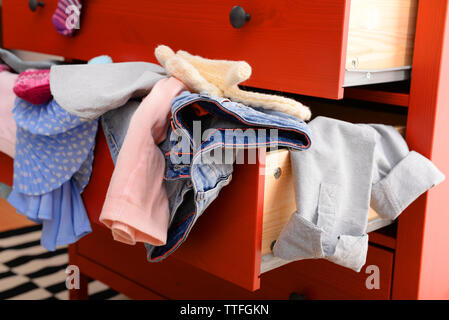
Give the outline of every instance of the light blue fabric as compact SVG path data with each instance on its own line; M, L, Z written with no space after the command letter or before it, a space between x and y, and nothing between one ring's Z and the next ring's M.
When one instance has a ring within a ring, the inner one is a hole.
M39 224L43 224L41 243L47 250L55 251L56 246L70 244L75 242L85 235L92 231L85 207L80 196L80 190L72 178L58 188L50 192L40 196L31 196L23 194L19 192L12 192L8 199L9 203L13 205L19 213L25 215L32 221Z
M87 184L91 175L95 137L98 126L98 120L84 121L61 108L54 100L42 105L33 105L17 97L13 113L17 126L16 153L14 161L14 172L13 189L8 198L9 203L15 207L18 212L26 216L34 222L43 224L41 243L47 250L55 250L57 245L65 245L75 242L83 236L91 231L89 220L80 195Z
M65 245L73 243L91 231L90 223L80 194L88 182L91 175L96 132L98 127L98 119L86 121L65 111L54 99L47 103L39 105L33 105L17 97L13 111L13 115L17 125L16 153L14 161L14 172L13 189L8 198L9 203L15 207L17 211L36 223L43 224L41 243L47 250L54 251L58 245ZM89 63L104 63L110 60L103 57L95 58Z
M29 195L41 195L49 192L59 187L76 173L76 182L81 190L86 186L91 173L91 155L93 148L98 124L98 120L82 121L79 117L72 115L59 106L55 100L41 105L34 105L17 97L12 113L17 125L16 155L14 161L14 190Z

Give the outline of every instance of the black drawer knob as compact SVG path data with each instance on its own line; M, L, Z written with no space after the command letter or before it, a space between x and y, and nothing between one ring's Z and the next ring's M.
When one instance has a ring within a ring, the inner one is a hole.
M28 2L30 10L34 12L35 11L36 11L39 6L42 7L46 6L45 5L44 1L33 0L29 0Z
M230 15L230 21L232 26L237 29L243 27L247 21L248 22L250 19L250 14L246 12L245 11L242 7L238 6L234 6L231 10Z
M299 294L295 292L292 292L289 297L289 300L307 300L306 296L302 294Z

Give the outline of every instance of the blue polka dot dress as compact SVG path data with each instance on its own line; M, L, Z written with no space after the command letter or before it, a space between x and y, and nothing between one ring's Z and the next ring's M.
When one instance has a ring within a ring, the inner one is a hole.
M91 174L96 132L98 127L98 120L84 120L67 112L53 100L43 105L34 105L17 97L13 111L13 115L17 125L16 153L14 161L14 169L13 190L7 199L18 211L37 223L43 224L43 230L41 243L47 250L55 250L57 245L64 245L72 243L91 231L89 220L80 194L88 182Z

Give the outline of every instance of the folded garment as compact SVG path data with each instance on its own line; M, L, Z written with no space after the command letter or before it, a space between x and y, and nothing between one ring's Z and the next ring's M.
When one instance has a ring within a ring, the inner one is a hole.
M127 62L122 63L87 65L71 65L55 66L51 68L50 77L50 88L54 98L65 110L72 114L85 119L95 119L108 111L125 105L128 100L132 98L140 98L145 97L159 80L166 78L165 71L163 68L155 64L143 62Z
M142 102L133 115L122 147L117 159L115 169L112 176L100 218L103 223L111 229L115 240L133 245L137 242L144 242L162 246L166 241L169 217L168 202L163 179L165 164L165 159L163 154L159 149L157 145L164 140L169 122L170 108L170 101L186 88L181 82L174 78L169 78L158 81L150 93Z
M182 245L198 220L208 207L219 195L222 189L229 184L232 178L234 162L242 160L237 154L240 149L249 149L247 159L256 162L257 148L276 148L282 146L302 150L309 148L311 144L308 127L304 122L290 115L274 110L250 107L224 98L211 96L207 94L196 94L186 91L172 100L172 123L169 127L167 137L159 146L166 156L165 181L167 196L169 201L170 219L166 245L156 246L146 243L147 257L150 262L159 262L166 258Z
M316 258L323 258L359 272L365 263L368 246L368 236L366 232L370 205L382 218L395 219L411 203L424 192L443 181L445 177L428 159L413 151L409 151L407 144L400 134L391 126L369 124L354 124L324 117L318 117L309 123L315 144L306 152L290 151L295 186L297 210L283 229L273 248L274 255L286 260L296 260Z
M50 66L61 63L58 61L24 61L11 52L7 50L0 48L0 60L7 65L12 68L15 72L20 73L28 69L50 69Z
M16 97L13 91L13 87L16 80L18 76L14 74L7 71L2 71L0 74L0 152L2 152L13 158L15 154L16 128L16 124L13 117L12 111L14 106L14 102Z

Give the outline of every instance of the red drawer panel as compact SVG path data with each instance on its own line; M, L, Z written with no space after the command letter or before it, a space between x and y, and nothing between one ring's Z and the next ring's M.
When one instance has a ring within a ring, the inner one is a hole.
M186 241L173 255L175 259L207 272L251 291L260 289L260 275L264 177L263 173L264 153L260 153L258 164L235 165L232 181L229 186L224 187L219 196L201 216ZM103 132L100 128L98 135L91 181L83 194L83 198L91 221L98 224L96 228L102 230L97 245L95 241L86 246L84 240L80 244L80 248L86 248L83 254L99 261L109 267L108 262L118 266L117 272L127 272L127 263L132 259L134 265L139 265L143 268L155 268L159 271L159 266L164 266L165 262L149 264L146 260L146 254L143 246L134 247L118 243L112 240L111 232L98 221L113 170L113 165ZM344 292L350 292L354 282L360 295L366 294L372 297L373 293L366 293L360 285L366 276L323 261L306 261L287 265L278 270L289 270L293 268L296 279L301 272L304 279L299 282L303 284L312 282L314 290L321 284L337 280L349 283L349 288L344 284L342 290L340 285L334 285ZM367 265L374 264L381 267L382 281L391 281L393 253L370 246L370 256ZM374 294L387 298L390 282L383 282L381 291L375 290ZM101 243L107 241L106 247L118 247L114 250L105 252ZM270 278L278 272L272 271L261 276ZM123 271L120 264L121 259L126 262ZM313 274L320 275L313 279ZM323 275L329 280L324 281ZM320 292L316 296L321 297Z
M175 49L183 49L207 57L221 59L246 60L253 66L253 77L245 84L256 87L330 98L342 98L350 1L338 0L322 0L318 1L302 0L293 1L283 0L202 1L167 0L162 2L143 0L126 1L120 0L106 0L84 1L80 30L74 38L68 38L58 34L52 24L51 17L57 5L57 0L45 0L45 6L33 12L28 8L27 1L3 0L3 41L6 48L28 50L86 60L101 54L110 54L115 61L130 61L135 60L154 61L154 48L159 44L166 44ZM251 15L250 21L240 29L234 29L229 22L230 9L239 4Z
M5 184L8 185L12 186L13 182L13 159L11 158L7 155L1 152L0 153L0 182Z
M308 299L391 299L391 294L392 278L394 258L394 252L370 245L368 251L367 260L365 265L359 273L324 260L307 260L291 263L266 273L262 277L262 284L267 283L267 285L283 285L287 287L292 291L304 295ZM365 283L373 284L373 277L378 277L379 288L368 289ZM374 274L371 268L377 268Z
M99 123L94 153L93 168L89 183L82 194L85 207L88 213L89 218L92 223L100 224L102 226L104 225L98 221L101 213L103 205L112 175L114 169L114 165L112 160L103 130Z
M98 274L102 266L121 277L170 299L288 299L292 292L304 295L308 299L390 299L393 262L393 252L372 246L369 247L367 263L360 273L346 269L322 260L310 260L292 263L266 273L261 276L261 286L259 290L252 292L216 277L195 267L190 263L181 261L172 256L161 263L151 264L147 262L143 245L129 246L113 241L109 231L94 224L92 234L85 237L76 244L76 248L70 253L79 255L100 266L93 269L91 263L84 269L81 259L80 271L92 277L101 277L102 281L108 284L108 277ZM367 289L365 285L366 279L370 274L364 273L369 265L379 266L379 289ZM134 292L130 287L130 292L124 289L123 294L130 294Z
M261 165L258 161L256 164L236 165L234 168L233 179L229 185L223 188L219 196L201 216L186 241L173 255L179 259L219 277L239 285L250 290L255 290L259 288L261 240L262 234L262 214L264 177ZM91 222L101 225L101 228L107 229L98 221L102 209L114 167L103 132L100 126L97 137L92 175L89 184L83 193L83 199ZM261 152L258 158L265 157L265 153ZM141 259L145 261L145 255L140 255ZM124 247L132 249L129 245ZM106 230L111 236L109 229Z

